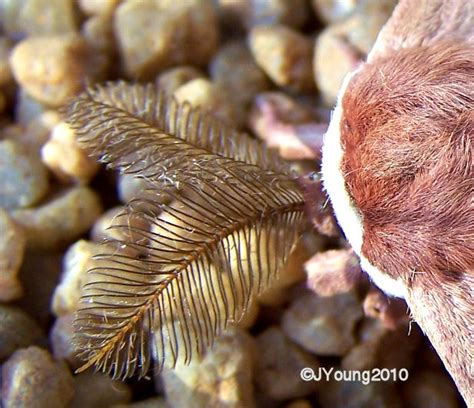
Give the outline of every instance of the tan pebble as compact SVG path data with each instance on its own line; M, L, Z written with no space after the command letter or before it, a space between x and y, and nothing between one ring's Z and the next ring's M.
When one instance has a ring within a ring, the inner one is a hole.
M121 0L78 0L78 4L82 12L87 15L108 15L112 14L116 7L117 7Z
M89 50L84 39L76 35L61 35L63 36L39 37L30 37L19 43L13 50L10 58L13 74L17 82L32 96L40 102L53 107L58 107L67 102L69 98L76 95L83 89L86 79L89 60Z
M21 349L15 352L6 363L2 366L2 398L3 406L7 407L52 408L64 408L69 407L74 395L73 379L71 374L64 363L56 362L47 351L37 347L33 346L26 349Z
M236 116L235 110L233 106L229 101L230 96L219 86L206 79L199 78L190 81L178 88L173 94L176 99L180 102L188 101L192 105L210 113L228 124L235 124Z
M307 37L289 28L282 25L264 25L257 26L249 33L248 42L253 55L256 62L277 85L298 92L311 92L315 90L312 67L313 41Z
M310 15L310 11L306 0L258 0L254 1L242 0L218 0L219 10L222 15L223 20L229 25L234 26L236 24L249 30L255 26L263 24L283 24L291 27L298 28L304 25Z
M64 255L63 263L63 267L59 283L55 289L52 299L51 306L52 312L57 316L62 316L67 315L76 311L78 306L81 293L81 288L87 279L87 271L94 265L92 257L100 252L104 248L97 244L82 239L71 246Z
M2 26L8 36L12 39L17 41L28 36L51 35L73 33L77 31L77 16L75 12L75 0L16 0L4 2L1 18Z
M317 16L321 18L325 23L332 23L343 20L343 19L348 17L354 10L356 8L357 4L361 3L361 0L336 0L338 1L330 0L312 0L311 3L314 10Z
M23 260L26 240L24 232L10 217L7 212L0 208L0 302L8 302L22 296L22 287L17 275Z
M258 357L255 361L256 369L255 381L260 391L271 398L277 400L287 400L291 398L303 397L310 394L316 389L317 383L314 381L302 381L300 373L303 368L309 367L315 370L319 367L319 363L314 356L302 350L287 338L280 328L274 326L267 329L258 336L256 340Z
M27 248L32 249L55 249L69 243L87 231L102 212L100 201L98 195L91 189L87 187L73 187L60 193L39 207L30 209L17 210L12 213L15 220L24 228L27 239Z
M61 122L53 128L50 138L42 148L41 152L42 160L45 164L56 176L60 180L65 182L72 181L82 184L87 184L98 170L99 166L96 160L90 157L86 151L82 149L77 140L76 132L65 122Z
M408 381L403 384L403 394L407 408L454 408L459 407L457 391L452 381L448 375L440 372L426 371L421 371L409 377Z
M310 401L309 401L305 399L297 399L285 405L285 408L312 408L313 406Z
M38 155L41 155L41 149L48 140L53 129L62 119L57 111L49 110L34 117L26 126L26 127L17 138L29 151Z
M48 174L46 169L37 156L30 154L24 146L17 142L12 140L4 140L0 142L0 179L2 182L0 185L0 207L13 210L13 209L31 206L37 203L46 193L49 185L48 178Z
M16 98L17 100L15 107L15 119L16 123L20 124L26 127L42 114L46 112L48 109L45 105L39 102L26 92L24 88L20 87L17 92Z
M363 312L359 300L354 292L327 297L319 297L309 292L296 298L285 312L282 319L282 329L288 337L307 350L316 354L341 356L348 352L355 343L354 326L361 319Z
M107 375L100 373L95 373L91 371L87 371L79 374L74 377L75 389L75 395L70 407L73 408L85 408L110 407L116 404L125 404L130 402L132 396L130 388L126 383L117 380L113 380Z
M13 78L8 58L11 50L11 45L9 41L6 37L0 36L0 87L4 87L12 82Z
M165 368L162 374L163 382L168 403L172 406L194 408L209 406L228 408L250 408L255 407L252 379L252 367L255 350L253 340L250 336L241 330L233 329L221 335L201 359L196 358L188 365L179 362L175 369Z
M223 45L216 54L210 64L209 70L212 80L227 92L232 97L235 107L238 112L238 122L239 126L243 126L246 122L249 110L256 95L270 88L270 82L264 72L255 62L250 51L244 41L236 41Z
M0 305L0 361L6 360L10 355L18 349L32 345L44 340L44 334L36 322L26 313L21 309L19 307L7 305Z
M192 66L177 66L169 69L160 74L157 80L157 84L160 90L164 90L167 94L171 95L180 87L188 82L198 78L204 78L204 74L199 70Z
M73 325L74 317L73 313L60 316L56 319L49 333L49 340L54 358L58 360L65 360L69 366L75 369L79 368L83 362L78 359L76 354L76 350L74 346L74 329Z
M173 65L188 64L199 66L205 66L215 51L218 44L218 33L217 20L213 4L211 0L193 0L171 1L167 0L145 1L132 0L122 3L117 9L115 15L115 33L126 74L132 78L152 79L159 73Z

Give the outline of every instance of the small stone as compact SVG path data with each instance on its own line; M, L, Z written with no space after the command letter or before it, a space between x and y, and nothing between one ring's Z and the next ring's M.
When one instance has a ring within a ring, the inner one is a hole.
M307 293L297 297L283 315L282 322L282 329L288 337L305 349L316 354L341 356L348 352L355 343L354 326L361 319L363 312L359 300L353 291L348 293L327 297L320 297L311 293Z
M409 380L404 384L403 391L405 402L407 408L454 408L459 407L456 388L448 377L438 372L428 371L421 371L410 377Z
M308 353L300 349L288 339L278 327L274 326L267 329L257 337L257 353L258 357L255 362L256 366L256 383L261 392L273 399L278 400L286 400L292 398L302 397L308 395L314 391L316 387L316 381L302 381L300 375L301 370L307 366L316 370L319 365L316 359Z
M224 89L208 80L203 78L199 78L190 81L178 88L173 95L180 102L188 101L192 105L210 113L226 123L231 125L236 123L236 113L234 107L230 101L230 95L227 94Z
M80 8L83 13L90 16L101 15L109 15L113 13L116 7L117 7L121 0L78 0L78 4Z
M88 47L84 39L76 35L64 35L60 36L38 37L27 38L18 44L13 50L10 58L13 74L17 82L32 96L40 102L53 107L58 107L64 104L72 97L76 95L83 89L87 76L88 63L90 59Z
M165 71L157 77L157 82L158 88L165 91L168 95L172 95L178 88L195 79L204 78L204 74L196 68L192 66L182 65L183 66L174 67L169 69Z
M7 212L0 208L0 302L9 302L21 296L22 292L22 287L17 275L23 260L26 240L23 230L12 220Z
M12 213L14 220L24 228L27 239L27 248L32 249L55 249L66 245L86 232L91 227L102 211L98 195L91 189L87 187L74 187L64 191L39 207L31 209L17 210Z
M308 19L310 12L306 0L255 0L251 1L245 0L218 0L219 10L223 15L223 19L229 22L229 24L237 24L249 30L258 25L267 24L283 24L290 27L299 28L303 26Z
M154 397L143 400L135 402L128 404L118 404L111 407L112 408L172 408L168 403L165 398L161 397Z
M4 407L53 408L64 408L68 407L74 396L74 389L72 376L64 364L54 361L50 354L46 351L40 348L34 346L16 351L2 367L2 401Z
M358 3L361 3L361 0L336 0L338 1L330 0L312 0L311 3L316 15L321 18L322 21L326 23L334 23L342 20L349 16L355 9Z
M73 313L60 316L56 319L49 333L49 338L53 355L56 360L65 360L69 366L75 369L79 368L83 363L77 358L73 340L74 332L73 322L74 320L74 315Z
M278 86L287 88L293 91L300 92L312 92L315 88L312 67L313 43L309 38L289 28L282 25L261 25L253 28L249 35L248 39L250 48L256 62L264 71Z
M321 408L346 408L349 406L352 408L402 408L402 404L399 397L398 392L392 383L388 382L371 382L366 385L358 381L337 381L333 380L321 387L318 394L318 398Z
M407 327L409 323L410 317L407 311L408 307L405 301L402 299L393 298L389 297L376 287L372 286L367 294L363 302L363 308L366 316L376 318L380 320L384 326L390 329L395 329L402 326Z
M218 44L218 32L217 19L212 1L208 0L193 0L171 1L167 0L145 1L132 0L125 2L118 6L115 15L115 32L125 71L129 77L134 78L152 79L165 69L175 65L188 64L199 66L205 66L215 51Z
M285 408L312 408L313 406L310 401L309 401L305 399L297 399L285 405Z
M307 286L319 296L332 296L338 294L345 293L356 289L359 283L364 281L357 256L351 249L338 249L336 250L330 250L315 254L310 260L305 263L305 269L308 277Z
M77 31L77 24L75 10L74 0L17 0L13 1L4 1L2 5L1 20L1 24L9 38L17 41L29 36L37 36L73 33Z
M325 102L329 106L333 106L345 75L355 69L364 59L374 43L381 28L390 16L397 1L393 0L368 0L361 3L354 11L349 18L328 27L319 35L316 41L313 66L315 80Z
M8 58L11 50L11 46L9 41L6 37L0 36L0 87L4 87L12 82L13 78Z
M75 390L75 395L70 407L73 408L85 408L110 407L116 404L125 404L131 401L131 391L128 385L121 381L113 380L105 374L88 371L74 376Z
M15 105L15 122L26 127L42 114L48 110L43 104L39 102L26 92L23 87L19 87L17 91L16 98L17 101Z
M49 110L38 115L26 124L26 127L17 138L29 151L41 157L41 149L48 140L53 129L61 121L61 117L57 111Z
M5 305L0 305L0 361L4 360L17 350L32 345L37 344L44 339L42 331L36 322L27 314L21 309L15 306Z
M253 339L247 334L240 330L234 329L226 332L217 338L215 343L200 360L194 357L189 365L178 363L175 369L165 368L162 375L167 401L172 407L186 407L190 408L211 407L229 408L234 407L251 408L255 406L252 382L252 371L254 348Z
M93 267L93 262L92 257L100 253L103 247L95 243L89 242L84 240L80 240L71 246L66 252L63 259L63 267L59 283L54 292L51 305L52 312L57 316L62 316L70 314L76 311L78 306L81 293L81 289L87 278L87 271Z
M50 138L42 148L41 153L43 162L56 176L60 180L65 182L72 181L82 184L87 184L93 176L97 173L99 166L97 161L93 158L89 157L88 153L79 145L75 131L65 122L61 122L53 128Z
M232 95L233 103L238 115L237 121L239 126L243 127L247 121L247 117L253 101L256 95L270 88L270 83L264 72L255 62L246 44L243 42L231 42L221 47L214 57L210 64L210 74L213 82L225 90L228 95Z
M280 157L291 160L317 159L320 155L323 137L328 127L327 123L318 123L315 113L302 104L298 103L282 92L268 92L259 95L255 98L249 121L252 131L270 148L278 149Z
M44 195L48 188L48 177L47 170L36 156L29 154L23 146L18 143L11 140L0 141L0 179L2 182L0 185L0 207L12 210L12 209L31 206L40 200Z

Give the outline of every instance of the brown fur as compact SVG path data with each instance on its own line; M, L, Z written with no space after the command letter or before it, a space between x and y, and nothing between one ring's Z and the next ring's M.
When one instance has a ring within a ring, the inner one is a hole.
M474 404L473 383L467 371L473 363L473 321L474 303L472 289L474 275L474 44L444 41L432 45L400 50L390 56L376 59L366 65L350 82L342 101L344 115L341 125L341 139L344 152L343 170L348 191L362 215L364 231L362 254L375 266L393 278L401 278L408 288L409 302L416 318L430 337L468 402Z

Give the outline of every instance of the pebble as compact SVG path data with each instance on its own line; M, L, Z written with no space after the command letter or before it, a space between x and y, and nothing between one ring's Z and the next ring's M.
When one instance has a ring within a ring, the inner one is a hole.
M229 94L220 86L207 79L201 78L197 78L186 83L178 88L173 95L180 102L189 101L194 107L198 107L220 119L222 121L230 125L235 125L237 122L236 113Z
M317 383L314 381L302 381L300 377L301 370L306 367L310 367L316 370L319 365L315 357L301 349L290 341L280 329L274 325L258 335L256 339L258 357L255 361L256 370L255 379L257 386L260 391L271 398L279 401L306 396L313 392L316 388Z
M237 24L245 29L249 30L258 25L267 24L282 24L296 28L300 28L307 22L310 11L306 0L255 0L251 1L245 0L218 0L219 10L222 15L222 19L227 22L229 26Z
M5 305L0 305L0 362L6 359L14 352L19 349L42 342L44 338L43 332L35 321L30 316L17 306Z
M24 126L26 126L17 139L31 152L41 157L41 149L48 140L53 129L62 120L58 112L53 110L48 110L42 113L41 113L35 117Z
M8 210L12 210L18 208L31 206L38 202L45 194L48 188L48 177L47 170L41 162L38 157L28 154L27 150L20 144L12 140L2 140L0 143L0 179L2 182L0 185L0 206Z
M256 95L269 89L271 85L269 80L261 68L255 62L250 51L244 41L236 41L223 45L216 54L210 64L209 70L212 81L225 90L228 95L232 95L233 104L237 113L237 123L239 127L243 127L246 123L247 117L253 101Z
M376 287L372 286L363 301L363 307L365 315L367 316L376 318L380 320L384 326L390 329L395 329L402 326L407 327L409 323L410 317L408 311L408 307L405 301L401 299L389 297Z
M82 12L87 15L91 16L100 15L109 15L113 13L116 7L117 7L121 0L78 0L78 5Z
M313 57L313 41L309 38L298 32L288 27L281 25L259 25L252 29L249 34L248 39L249 46L256 62L263 70L278 86L283 87L296 92L311 92L315 90L315 85L313 77L312 59Z
M53 197L47 202L37 208L29 209L17 210L12 213L14 220L24 228L27 240L27 248L47 250L60 248L66 245L86 232L93 224L103 211L97 193L88 187L79 187L70 188Z
M58 360L65 360L69 366L75 369L79 368L83 362L76 357L76 352L73 341L74 331L73 323L74 319L74 313L63 315L57 317L49 333L49 340L54 358Z
M6 211L0 208L0 302L8 302L18 298L22 295L22 287L17 275L23 260L26 240L23 230L14 222Z
M44 104L54 107L58 107L64 104L72 97L76 95L82 90L88 74L87 70L90 62L89 50L87 44L83 38L74 34L68 35L37 37L29 37L15 46L10 57L10 62L15 80L34 98Z
M157 85L159 89L163 90L166 94L171 95L180 87L185 84L192 80L200 78L204 78L204 74L198 69L192 66L188 65L182 65L180 66L174 67L166 70L158 76L157 81Z
M452 382L447 376L438 372L428 371L421 371L410 377L408 381L404 383L403 392L405 398L406 408L454 408L459 407L456 388Z
M390 16L396 1L392 0L369 0L361 3L350 17L342 21L327 27L317 38L315 46L313 64L315 81L326 105L331 106L335 104L339 89L346 74L352 71L363 61L370 50L381 28Z
M12 82L13 78L8 58L9 54L11 50L11 45L9 40L5 36L0 36L0 87L4 87Z
M199 408L204 407L235 408L250 408L255 407L252 382L253 378L252 367L255 350L253 340L249 335L239 329L233 329L222 334L216 341L213 347L208 350L200 361L199 358L193 359L189 366L179 362L175 369L165 368L161 376L163 381L167 402L173 407Z
M103 249L102 245L84 240L79 240L71 246L66 252L63 259L63 266L60 280L54 292L51 305L52 312L58 317L71 314L77 310L78 305L81 294L81 288L87 279L87 272L93 265L92 257L100 253Z
M69 407L74 395L74 382L72 377L65 364L54 361L52 357L47 351L37 347L33 346L28 348L17 350L2 367L2 400L4 408L17 407L40 408L64 408Z
M165 398L161 397L154 397L135 402L128 404L117 404L112 406L111 408L172 408L168 403Z
M356 6L362 2L361 0L336 0L338 1L330 0L312 0L311 3L316 15L324 22L329 24L337 22L342 20L346 18L355 10Z
M26 92L24 88L19 87L16 94L15 117L16 123L26 127L42 114L48 110L46 106L39 102Z
M77 31L77 17L75 11L75 0L16 0L14 1L4 1L2 7L1 24L5 32L10 39L17 41L29 36L40 36L73 33Z
M284 313L282 319L282 329L288 337L308 351L321 355L343 356L356 342L354 334L354 326L361 319L363 312L359 300L353 291L343 294L327 297L320 297L311 293L306 293L296 298Z
M42 161L60 181L67 182L74 182L80 184L87 184L97 172L99 168L98 162L93 158L79 145L75 131L65 122L61 122L53 128L50 138L43 146L41 151Z
M359 261L352 249L334 249L315 254L312 258L305 263L305 268L307 275L307 287L320 296L331 296L355 290L360 283L364 281L364 279L360 268Z
M171 1L167 0L145 1L132 0L120 4L115 13L115 33L126 74L131 78L153 79L157 74L174 65L185 64L190 64L202 67L206 65L218 46L219 37L216 13L211 0L193 0Z
M117 380L113 380L107 375L100 373L95 373L91 371L87 371L74 376L75 395L70 407L73 408L89 408L110 407L116 404L126 404L130 402L132 397L130 388L126 383Z

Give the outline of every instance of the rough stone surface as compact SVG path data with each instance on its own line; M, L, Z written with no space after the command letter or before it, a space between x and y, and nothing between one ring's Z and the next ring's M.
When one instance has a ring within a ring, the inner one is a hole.
M73 341L74 329L73 327L74 315L73 313L60 316L56 319L49 333L49 339L53 356L58 360L64 360L74 369L81 367L82 362L77 358Z
M199 70L193 66L185 65L175 67L171 68L161 73L157 79L157 84L160 89L165 91L168 95L172 95L178 88L192 80L200 78L204 78L204 74Z
M280 87L285 87L294 91L303 92L310 92L315 90L312 67L313 42L302 34L282 25L262 25L256 27L250 32L248 37L249 45L256 62L273 81Z
M328 297L321 297L308 293L296 298L284 314L282 320L282 329L288 337L307 350L319 355L333 355L340 356L345 354L355 344L354 325L362 317L363 312L357 296L352 292Z
M63 267L59 283L56 288L53 296L51 305L52 311L56 316L62 316L70 314L77 310L78 304L80 298L82 285L86 282L87 276L87 272L93 265L92 257L100 252L102 247L95 243L83 240L80 240L71 246L64 255L63 262Z
M83 234L91 227L102 211L98 196L93 190L87 187L73 187L63 192L38 208L31 209L17 210L13 212L14 219L24 228L27 239L27 248L34 249L51 249L60 248Z
M31 317L18 307L7 305L0 305L0 361L6 360L10 355L18 349L30 346L30 345L37 344L44 339L42 331L36 322Z
M49 353L42 349L34 346L16 351L2 367L2 401L4 407L55 408L64 408L68 407L74 395L73 380L72 376L64 364L54 361Z
M13 50L10 58L13 74L16 80L29 94L40 102L53 107L58 107L66 103L68 99L77 94L83 89L87 75L87 69L90 62L89 50L85 41L82 37L75 35L64 35L60 36L30 37L17 44Z
M151 79L165 69L174 65L189 64L205 66L215 51L218 44L218 35L217 18L211 1L205 0L185 0L172 2L168 0L144 1L133 0L122 3L117 9L115 15L115 31L126 74L132 78Z
M82 184L87 184L96 173L99 167L97 161L89 156L87 152L81 148L77 140L76 132L70 126L63 122L61 122L53 128L50 138L42 148L42 160L49 169L55 174L58 179L66 182L73 181Z
M18 298L22 293L22 289L21 284L17 276L18 272L23 260L26 239L23 231L11 218L7 212L0 208L0 301L7 302Z
M285 400L305 396L309 394L315 390L317 383L313 381L306 382L301 380L300 375L301 370L306 367L310 367L316 370L319 365L315 357L300 349L287 338L280 328L273 326L261 333L256 340L258 357L255 362L256 368L256 383L261 392L276 400Z
M255 406L252 383L252 371L254 347L253 341L245 332L235 330L225 333L217 339L213 347L209 349L200 362L198 358L193 360L189 366L179 363L174 370L166 368L162 375L167 401L172 407L186 407L190 408L211 407L221 408L234 407L251 408Z
M74 7L74 0L15 0L13 1L3 1L0 15L2 26L9 38L17 41L28 36L39 36L73 33L77 28L77 22Z
M36 156L29 154L23 146L12 140L4 140L0 142L0 179L2 182L0 185L0 207L8 209L12 209L31 206L40 200L44 195L48 188L48 177L47 170Z
M173 95L180 102L188 101L192 105L210 113L224 122L231 125L236 124L237 119L234 107L230 100L230 95L220 86L206 79L200 78L189 81L178 88Z
M74 377L75 391L75 395L70 407L73 408L86 408L109 407L119 404L125 404L131 401L131 391L127 384L121 381L113 380L108 376L104 374L87 371Z
M91 15L107 15L112 14L115 9L120 2L120 0L78 0L78 4L81 10L84 14Z
M316 15L323 21L327 23L332 23L343 20L351 14L355 9L358 3L361 3L361 0L336 0L338 1L330 0L312 0L311 3Z

